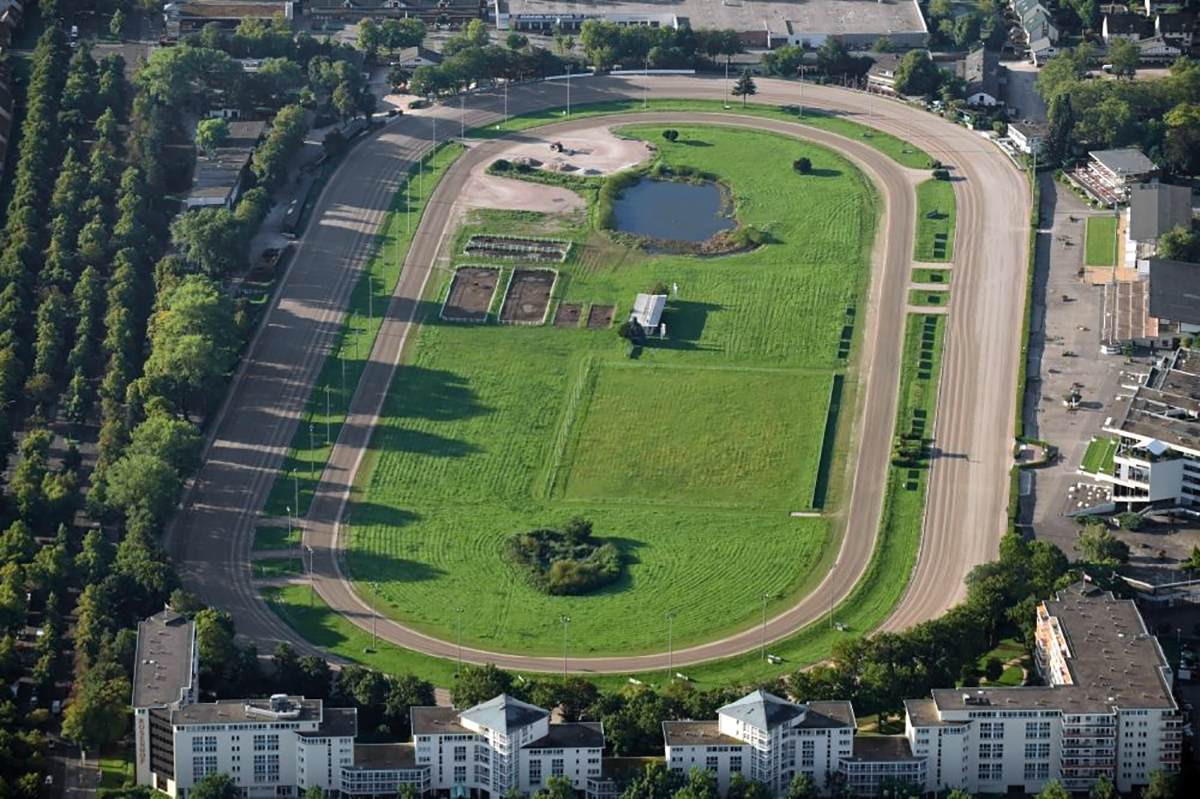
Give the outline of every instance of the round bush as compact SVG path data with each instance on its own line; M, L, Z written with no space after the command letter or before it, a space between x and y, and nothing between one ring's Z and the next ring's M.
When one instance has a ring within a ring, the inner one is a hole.
M812 164L810 159L806 157L801 157L793 162L793 167L795 171L801 174L809 174L812 168Z

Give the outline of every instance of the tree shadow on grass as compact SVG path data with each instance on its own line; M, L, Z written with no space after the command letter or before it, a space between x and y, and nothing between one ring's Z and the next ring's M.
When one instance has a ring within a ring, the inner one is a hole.
M425 562L396 556L389 553L356 550L347 554L346 561L348 571L353 580L360 582L369 581L414 583L435 580L447 574L444 570Z
M807 174L808 176L817 177L839 177L843 174L841 170L826 168L819 168L813 167Z
M398 399L388 411L393 418L419 418L437 421L447 421L470 418L493 411L480 403L476 392L469 384L467 377L449 371L415 366L402 366L396 373L393 396Z

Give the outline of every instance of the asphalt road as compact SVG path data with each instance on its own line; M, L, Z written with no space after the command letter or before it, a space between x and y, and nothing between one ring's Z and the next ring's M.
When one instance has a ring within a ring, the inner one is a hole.
M900 104L837 89L762 79L756 102L792 103L837 110L907 139L954 168L959 201L950 323L934 437L941 456L934 461L924 540L911 587L887 627L894 630L940 614L962 595L962 578L972 566L992 556L1004 527L1024 284L1029 198L1023 179L997 149L971 132ZM410 116L391 122L384 132L359 145L329 182L263 328L252 345L213 430L205 462L167 537L186 584L206 601L234 613L239 630L269 652L280 639L312 651L257 598L247 566L254 525L340 321L345 303L399 178L432 137L430 118ZM876 248L865 343L858 367L865 388L853 444L858 455L840 557L817 591L767 623L766 638L774 641L823 616L830 602L846 595L868 563L876 534L891 441L915 211L912 183L920 177L862 143L786 122L677 113L648 115L664 121L713 121L775 130L832 145L861 166L879 186L887 212ZM304 540L311 548L315 586L327 603L369 630L372 616L342 576L337 555L337 523L366 446L445 232L454 200L473 162L495 152L496 142L483 142L457 162L439 186L426 212L309 515ZM573 80L571 103L643 96L644 80L652 97L722 97L722 80L696 77L625 77ZM752 650L761 644L762 631L759 627L673 654L678 666ZM509 91L508 108L511 114L565 103L566 85L562 82L525 85ZM453 658L458 648L381 618L380 638L431 654ZM621 672L664 667L668 656L574 659L573 670ZM557 669L562 661L463 649L463 659L519 669ZM469 128L495 121L504 109L501 95L481 93L466 100L465 125ZM439 133L455 135L463 122L458 107L438 107ZM560 122L561 130L595 122Z

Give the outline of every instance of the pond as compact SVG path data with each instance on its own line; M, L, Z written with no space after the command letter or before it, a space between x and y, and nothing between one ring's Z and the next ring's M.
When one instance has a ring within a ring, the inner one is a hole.
M714 183L689 183L644 179L624 190L613 206L613 226L617 231L667 241L703 242L721 231L733 228L736 221L727 213L729 204L721 187Z

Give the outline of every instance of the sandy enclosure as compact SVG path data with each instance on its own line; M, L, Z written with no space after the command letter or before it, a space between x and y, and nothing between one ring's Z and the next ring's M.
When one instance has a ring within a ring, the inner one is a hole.
M523 132L496 156L512 161L525 161L544 169L582 176L606 175L641 163L651 157L652 149L645 142L621 139L614 135L605 123L598 123L596 127L576 132L567 137L547 138L534 131ZM486 174L489 162L474 167L458 201L463 208L493 208L535 211L549 213L563 213L585 207L583 198L568 189ZM561 153L550 146L556 143L562 145Z

